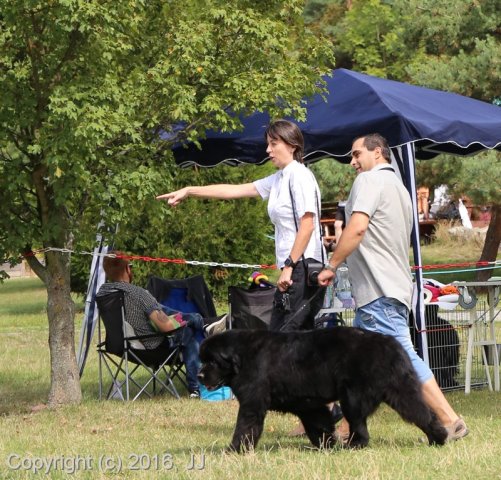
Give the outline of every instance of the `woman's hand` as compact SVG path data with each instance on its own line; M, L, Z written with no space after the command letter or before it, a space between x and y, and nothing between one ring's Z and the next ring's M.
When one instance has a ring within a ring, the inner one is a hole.
M293 269L289 267L284 267L281 272L280 276L277 282L277 286L279 290L279 291L283 292L287 291L290 286L291 286L293 282L291 279Z
M181 189L173 192L172 192L160 195L155 198L158 200L166 200L169 205L173 206L173 207L177 205L188 196L188 187L185 187Z

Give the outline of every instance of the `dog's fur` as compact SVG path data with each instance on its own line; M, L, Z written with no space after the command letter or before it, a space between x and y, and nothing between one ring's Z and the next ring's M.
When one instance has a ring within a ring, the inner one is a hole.
M334 443L334 425L327 404L339 399L344 414L350 425L350 447L365 447L368 443L367 418L383 401L395 409L403 419L416 425L427 435L430 444L443 444L447 436L446 431L423 400L421 386L407 354L396 340L390 337L350 327L337 327L330 329L285 333L262 330L234 330L207 338L201 345L200 356L202 363L199 380L210 389L225 385L231 387L240 404L236 426L229 450L238 451L255 447L262 433L264 420L268 410L293 413L300 418L310 441L317 447L331 447Z

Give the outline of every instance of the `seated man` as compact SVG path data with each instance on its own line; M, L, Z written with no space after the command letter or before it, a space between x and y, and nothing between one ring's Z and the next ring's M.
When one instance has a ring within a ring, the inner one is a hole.
M132 267L127 260L122 258L104 257L103 266L108 282L102 285L96 296L104 296L117 290L124 291L126 319L138 336L147 335L158 332L169 332L186 325L187 328L175 333L175 340L181 344L190 398L200 398L197 376L200 365L199 356L199 345L195 337L195 331L200 330L206 335L222 332L226 327L226 315L205 321L198 313L185 314L162 306L147 290L132 284ZM153 337L141 340L146 350L158 348L163 342L169 343L167 338ZM123 257L122 252L109 252Z

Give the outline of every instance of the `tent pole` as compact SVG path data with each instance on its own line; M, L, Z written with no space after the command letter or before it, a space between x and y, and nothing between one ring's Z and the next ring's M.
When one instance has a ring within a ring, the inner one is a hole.
M104 244L104 238L99 232L96 237L97 246L95 247L91 265L85 307L84 317L82 323L79 346L77 356L77 360L81 378L85 366L98 315L95 299L96 294L99 288L104 281L104 272L102 268L102 258L101 253L106 253L107 248Z
M412 203L413 217L413 228L411 234L411 243L413 251L414 266L421 266L422 264L420 245L419 224L419 220L416 191L415 158L415 153L414 144L411 142L402 146L391 149L394 159L399 167L399 171L402 175L402 180L410 195ZM429 364L428 347L426 333L423 282L422 268L418 268L415 272L415 287L413 293L412 306L417 335L416 340L418 353L423 359L428 366Z

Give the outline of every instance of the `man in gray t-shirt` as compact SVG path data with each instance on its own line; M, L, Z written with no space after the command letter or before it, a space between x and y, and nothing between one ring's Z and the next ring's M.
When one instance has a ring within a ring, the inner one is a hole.
M381 297L394 298L410 309L413 287L408 258L412 225L412 205L408 192L387 162L376 165L369 171L364 171L358 175L353 185L345 210L348 223L355 212L369 219L370 227L366 229L364 237L358 248L353 251L347 259L354 296L357 307L361 307Z
M354 140L352 147L352 160L350 164L358 173L346 205L347 225L329 263L317 278L321 286L326 286L334 279L336 268L347 258L356 308L354 326L395 337L403 346L410 358L422 385L424 399L448 431L448 440L456 440L468 434L466 424L455 412L447 401L429 368L415 351L410 336L408 321L413 286L408 260L412 222L412 206L409 194L395 174L390 162L390 150L385 139L380 134L370 134ZM350 433L343 431L347 424L340 426L341 435Z

